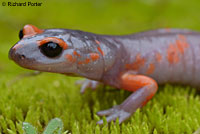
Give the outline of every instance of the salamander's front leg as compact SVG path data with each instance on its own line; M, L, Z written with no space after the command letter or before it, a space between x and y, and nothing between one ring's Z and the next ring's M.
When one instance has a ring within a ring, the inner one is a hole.
M137 109L143 106L153 97L157 90L157 83L152 78L142 75L135 75L126 73L121 76L121 88L122 88L129 91L136 91L130 95L123 103L112 108L107 110L101 111L100 110L97 114L100 116L107 116L106 121L107 119L107 122L115 121L118 117L119 119L119 123L121 123L125 120L129 118ZM103 120L101 120L96 123L100 124L103 124Z
M81 88L80 93L83 94L88 88L92 88L90 89L95 90L101 83L97 81L86 79L84 80L80 80L76 81L76 84L81 85Z

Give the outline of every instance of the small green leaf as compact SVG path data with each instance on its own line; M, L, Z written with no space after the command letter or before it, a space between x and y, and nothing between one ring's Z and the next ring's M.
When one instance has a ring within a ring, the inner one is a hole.
M25 132L25 134L37 134L37 133L34 127L30 124L26 122L23 122L23 129Z
M47 126L44 132L42 133L45 134L61 134L63 129L63 125L62 120L58 118L55 118L51 120Z

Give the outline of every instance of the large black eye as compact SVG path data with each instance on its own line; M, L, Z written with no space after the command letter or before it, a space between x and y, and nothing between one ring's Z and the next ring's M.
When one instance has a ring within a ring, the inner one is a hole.
M43 54L48 57L52 58L57 56L60 55L62 51L62 47L60 47L57 43L51 42L47 42L49 43L46 43L40 46L40 49Z
M19 39L22 39L24 35L23 34L23 29L21 29L19 33Z

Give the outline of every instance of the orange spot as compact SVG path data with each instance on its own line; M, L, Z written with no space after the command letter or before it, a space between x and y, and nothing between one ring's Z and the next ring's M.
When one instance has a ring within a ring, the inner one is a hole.
M183 35L178 35L178 38L180 38L176 40L176 44L178 48L178 49L182 55L184 53L185 49L189 47L189 45L186 40L186 37Z
M153 73L155 69L155 65L151 63L151 65L150 63L146 73L148 74L152 74Z
M80 57L80 53L79 55L75 50L73 53L73 54L79 57Z
M121 87L126 90L131 91L135 91L145 86L150 85L155 85L154 89L155 87L157 90L157 85L156 81L149 77L142 75L136 75L125 73L127 74L123 74L122 76L121 83Z
M136 57L135 61L133 63L129 64L127 64L125 65L126 69L139 70L139 68L143 66L146 60L143 58L142 59L140 54L137 54Z
M97 47L98 51L104 56L104 53L100 47Z
M176 63L180 62L179 61L179 56L178 49L175 45L171 44L170 44L168 49L167 52L167 56L168 60L171 64Z
M67 60L71 62L75 62L76 60L77 59L73 58L73 56L69 54L66 54L65 56Z
M66 42L59 38L55 37L47 37L43 39L38 41L37 43L40 45L38 46L40 46L49 42L53 42L58 44L58 45L64 49L67 49L68 46Z
M90 53L90 56L93 61L97 61L95 60L99 59L99 57L100 57L98 53Z
M188 44L185 36L183 35L178 35L178 39L176 40L174 44L170 44L168 49L167 52L167 56L168 60L171 64L173 63L177 63L179 60L179 54L184 54L185 50L185 49L189 47L189 44Z
M23 31L24 37L29 37L34 35L39 34L44 32L44 30L39 29L33 25L29 24L28 24L24 26Z
M182 44L180 40L176 40L176 44L178 48L179 51L181 51L179 52L183 54L184 52L184 46L183 48Z
M85 64L88 64L90 61L90 59L88 58L85 59Z
M157 53L156 54L156 59L159 63L162 59L162 56L159 52Z
M100 42L97 40L94 41L99 45L100 45Z
M78 64L87 64L91 61L89 60L91 59L87 58L83 61L79 61Z

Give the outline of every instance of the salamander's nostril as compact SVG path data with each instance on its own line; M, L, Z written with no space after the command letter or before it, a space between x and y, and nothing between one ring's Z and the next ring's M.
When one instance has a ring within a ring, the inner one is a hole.
M25 56L23 55L18 56L21 58L19 59L23 59L21 60L25 59Z

